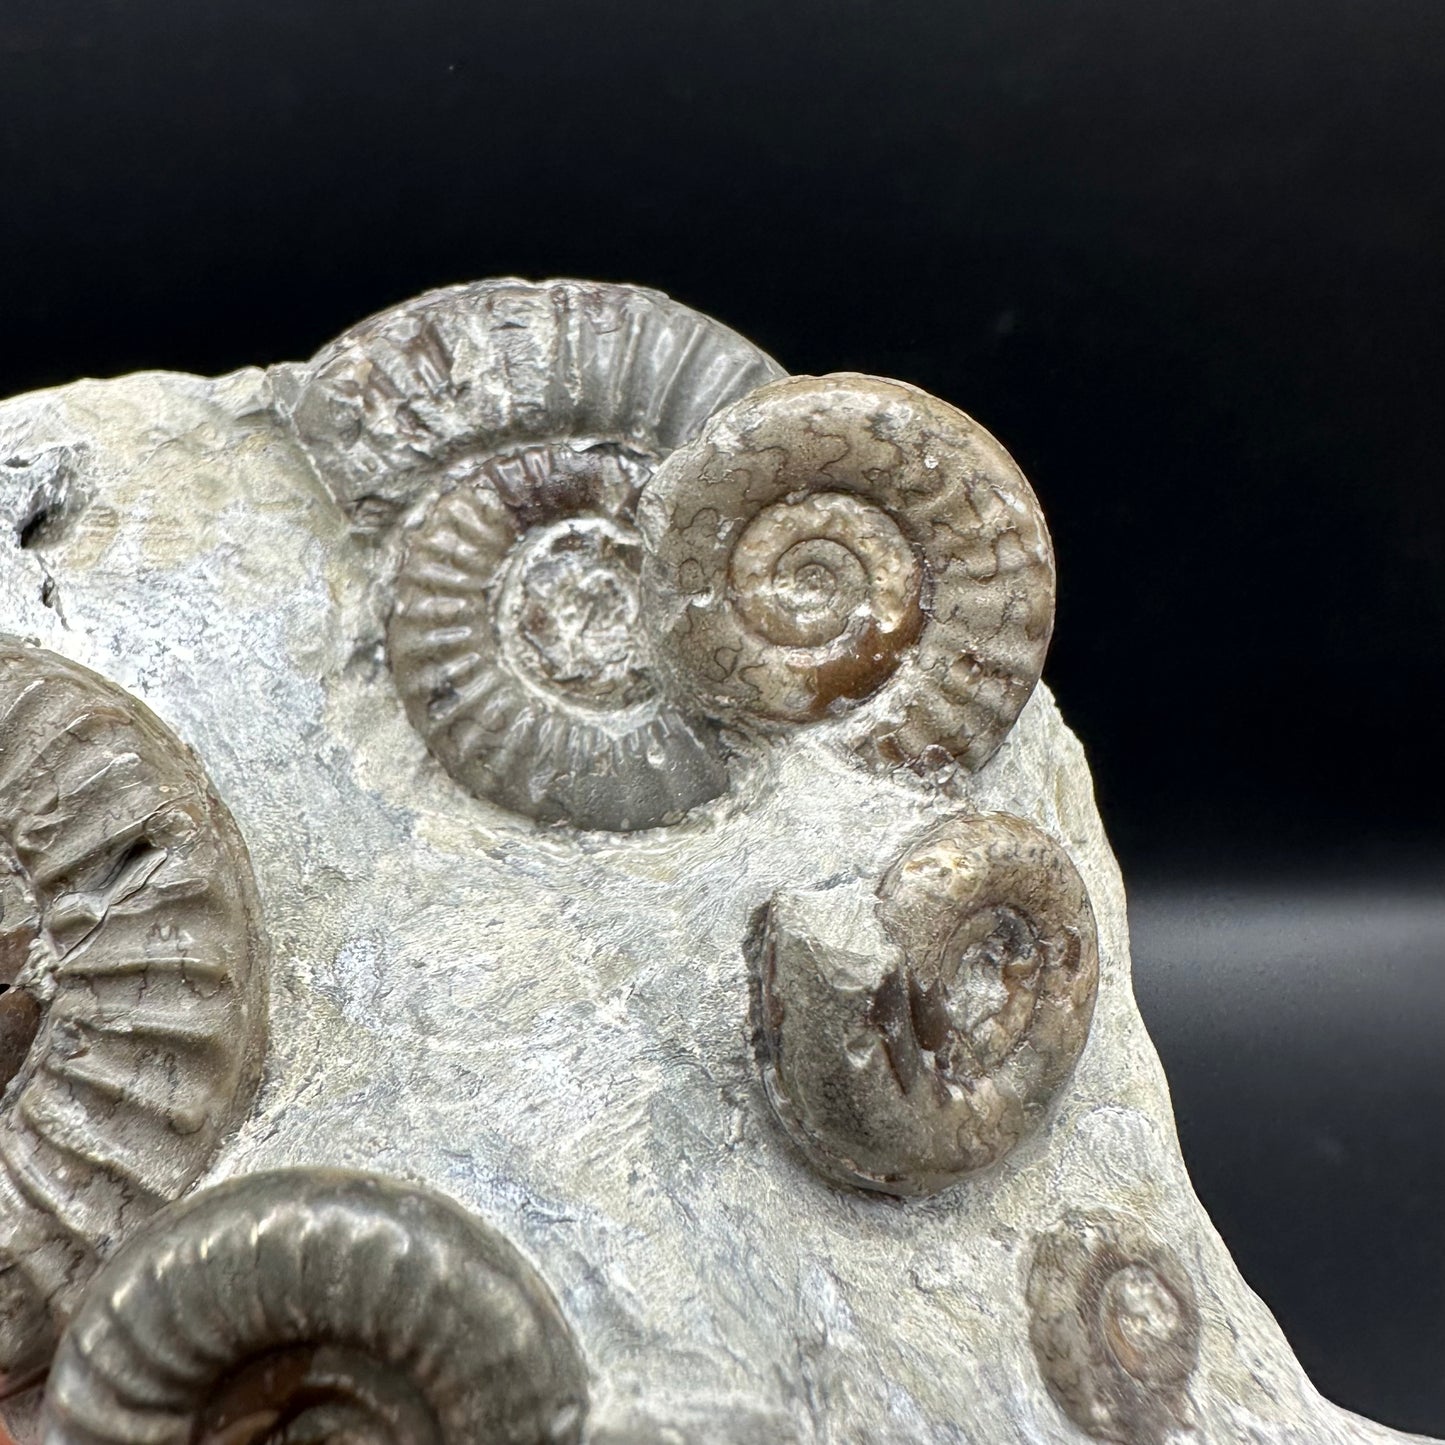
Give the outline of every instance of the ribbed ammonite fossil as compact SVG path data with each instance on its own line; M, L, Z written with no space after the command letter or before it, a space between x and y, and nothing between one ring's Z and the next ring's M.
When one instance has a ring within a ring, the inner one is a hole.
M1049 1391L1071 1420L1095 1438L1130 1445L1163 1445L1191 1421L1187 1389L1199 1352L1200 1318L1194 1287L1186 1269L1173 1252L1155 1240L1139 1222L1113 1212L1070 1215L1036 1240L1027 1285L1031 1342Z
M714 415L697 438L668 457L642 498L639 519L647 544L643 591L662 655L704 711L795 725L852 714L852 743L863 756L887 765L956 760L973 769L985 762L1007 733L1037 682L1052 629L1054 579L1051 543L1036 498L1016 465L991 434L957 409L903 382L845 374L780 379Z
M155 373L0 403L0 612L121 676L136 656L171 657L169 697L218 730L249 708L229 767L286 938L265 1107L234 1135L261 1064L268 960L247 849L192 753L139 702L74 662L0 635L0 1420L27 1445L981 1445L1094 1439L1128 1445L1405 1440L1325 1405L1236 1271L1188 1186L1161 1073L1129 991L1125 905L1081 750L1047 695L1027 705L1050 634L1051 547L1030 488L998 443L964 414L904 383L854 375L788 378L745 340L653 292L612 285L505 280L439 291L364 322L313 360L213 380ZM312 1168L246 1173L370 1152L414 1182ZM516 1219L536 1265L483 1221ZM217 516L242 544L214 547Z
M149 1214L183 1193L208 1165L222 1137L248 1106L259 1075L266 1030L266 957L256 890L244 842L195 758L150 710L117 686L48 651L0 637L0 1084L0 1369L16 1374L43 1363L54 1343L55 1325L69 1314L101 1259Z
M661 459L694 436L711 413L781 373L779 367L735 333L651 290L598 283L493 281L436 292L364 322L324 350L304 372L292 409L297 435L359 531L376 533L402 522L386 642L389 662L410 719L442 766L471 793L536 820L621 832L671 822L726 789L727 771L707 715L667 695L651 661L638 598L639 540L633 523L638 494Z
M47 1389L41 1434L46 1445L322 1445L565 1445L580 1437L587 1399L586 1373L567 1324L537 1272L492 1229L440 1195L372 1175L325 1169L290 1169L236 1178L171 1207L135 1236L98 1275L60 1345Z
M751 944L759 988L759 1033L767 1092L785 1127L820 1171L843 1183L903 1195L930 1194L998 1161L1036 1124L1073 1068L1087 1038L1099 974L1095 923L1085 887L1066 851L1036 827L1017 817L997 814L949 819L904 852L875 888L858 881L773 897Z

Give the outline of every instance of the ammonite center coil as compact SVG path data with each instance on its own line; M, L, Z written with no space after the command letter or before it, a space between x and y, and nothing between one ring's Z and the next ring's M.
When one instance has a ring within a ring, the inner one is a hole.
M1037 682L1053 625L1053 554L1041 511L1026 480L1000 444L970 417L912 386L874 376L790 377L762 387L711 418L697 438L669 457L643 495L639 517L648 548L644 571L645 597L662 655L705 710L723 716L795 725L851 716L851 744L866 759L886 766L955 760L972 770L984 764L1008 732Z
M364 322L331 345L305 370L293 411L297 433L330 488L363 534L403 526L387 634L387 657L409 718L441 765L468 791L531 819L595 830L630 831L675 821L727 788L727 773L709 717L668 693L653 669L638 599L639 541L633 526L638 493L662 458L692 437L715 410L781 373L771 360L727 328L651 290L598 283L496 281L435 292Z
M797 1144L822 1172L843 1183L900 1195L931 1194L996 1163L1037 1125L1074 1066L1088 1036L1099 974L1095 922L1084 884L1067 853L1032 823L997 814L948 820L907 850L872 890L862 882L773 897L754 943L765 1082L774 1109Z

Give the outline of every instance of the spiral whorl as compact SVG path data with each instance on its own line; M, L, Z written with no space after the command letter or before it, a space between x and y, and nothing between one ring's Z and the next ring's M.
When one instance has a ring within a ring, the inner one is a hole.
M1095 1438L1125 1445L1163 1445L1191 1421L1187 1389L1198 1358L1201 1322L1194 1286L1183 1263L1134 1219L1112 1213L1071 1214L1036 1240L1027 1286L1032 1347L1049 1391L1070 1419Z
M237 1178L170 1208L133 1239L96 1278L58 1351L45 1398L44 1445L150 1445L224 1440L229 1445L294 1445L345 1440L350 1445L562 1445L580 1436L586 1400L585 1370L557 1304L531 1266L492 1229L439 1195L376 1176L337 1170L291 1169Z
M1094 919L1084 885L1065 850L1029 822L1003 814L949 819L909 848L874 889L861 882L773 897L754 945L760 1000L759 1032L765 1083L777 1116L817 1168L839 1182L901 1195L930 1194L998 1161L1038 1123L1083 1050L1092 1016L1098 967Z
M621 285L503 280L438 291L365 321L329 346L302 372L291 407L298 438L359 533L396 538L386 653L408 717L446 771L468 791L527 818L592 830L629 831L671 823L726 790L728 779L710 719L667 693L651 662L637 595L640 542L633 525L637 495L662 457L693 436L712 411L780 373L775 364L734 332L653 291Z
M1033 492L1006 452L982 427L949 405L901 382L844 374L783 379L760 388L712 417L697 438L667 459L643 494L638 517L648 548L643 594L664 658L705 708L731 716L800 724L858 711L855 747L884 765L954 758L973 768L986 761L1014 721L1037 681L1052 627L1053 565L1049 539Z

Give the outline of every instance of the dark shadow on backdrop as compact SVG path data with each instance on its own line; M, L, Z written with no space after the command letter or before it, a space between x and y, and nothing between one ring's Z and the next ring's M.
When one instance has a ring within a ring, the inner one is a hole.
M648 281L737 326L799 372L855 367L913 380L974 412L1015 451L1048 510L1062 564L1059 628L1048 676L1092 757L1105 816L1140 900L1139 990L1174 1084L1186 1150L1204 1198L1324 1391L1376 1418L1445 1435L1441 1079L1422 1021L1440 1017L1442 933L1424 902L1442 879L1439 738L1445 733L1441 382L1445 375L1445 9L1437 0L876 0L445 3L15 0L0 8L1 392L152 366L210 372L307 353L360 315L437 283L504 272Z

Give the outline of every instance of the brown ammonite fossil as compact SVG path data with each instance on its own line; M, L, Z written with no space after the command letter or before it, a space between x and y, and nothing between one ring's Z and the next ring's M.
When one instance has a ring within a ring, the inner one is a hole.
M297 436L359 532L392 536L396 543L385 651L409 718L445 770L472 794L537 821L624 832L675 821L727 788L727 770L709 717L667 691L652 662L638 594L640 540L633 524L638 495L663 457L692 438L714 411L781 373L776 364L734 332L654 291L625 285L500 280L434 292L363 322L301 369L291 407Z
M500 1234L443 1196L376 1175L300 1167L235 1178L183 1201L156 1217L98 1274L59 1348L47 1388L42 1423L44 1445L150 1445L163 1440L198 1445L480 1445L569 1445L581 1435L587 1400L587 1374L565 1318L537 1272Z
M249 1104L258 1079L266 1035L267 958L257 893L245 844L194 756L149 709L111 682L51 652L0 636L0 1172L0 1371L19 1376L43 1363L93 1271L130 1231L193 1184Z
M1072 1213L1035 1241L1027 1285L1030 1340L1049 1392L1073 1422L1095 1438L1130 1445L1162 1445L1191 1423L1187 1390L1199 1353L1200 1314L1191 1276L1174 1253L1151 1236L1141 1223L1119 1213Z
M1086 889L1066 850L1032 824L1007 814L949 818L907 849L875 887L859 881L773 897L750 944L758 985L758 1031L766 1090L779 1119L816 1168L838 1182L899 1195L929 1195L999 1161L1037 1124L1072 1069L1088 1037L1098 979L1097 933Z
M1053 553L1040 508L1026 480L1000 444L969 416L912 386L872 376L792 377L766 385L714 416L693 441L668 457L643 495L638 519L647 543L643 596L663 657L705 711L789 725L851 715L850 742L863 756L886 765L956 760L972 770L986 761L1006 735L1038 680L1053 625Z

